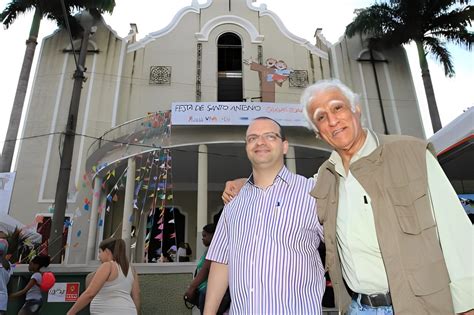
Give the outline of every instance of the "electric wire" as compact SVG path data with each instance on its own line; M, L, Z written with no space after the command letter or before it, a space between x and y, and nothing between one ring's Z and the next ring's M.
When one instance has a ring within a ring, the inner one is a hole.
M115 140L110 140L99 137L79 133L75 133L75 137L81 137L88 138L94 140L99 140L103 142L106 142L128 146L140 147L150 149L162 149L162 147L151 144L130 143L130 142ZM236 154L225 154L214 152L204 152L197 150L190 149L186 149L174 147L166 148L172 151L186 153L205 154L211 156L226 158L238 158L247 159L246 155L243 153L238 155ZM19 141L35 139L44 137L48 137L54 135L64 136L66 132L52 132L50 133L40 134L36 135L13 139L7 139L1 142L5 143L11 141ZM288 158L286 159L305 160L310 160L320 158L328 158L325 156L312 156L310 157L302 157Z

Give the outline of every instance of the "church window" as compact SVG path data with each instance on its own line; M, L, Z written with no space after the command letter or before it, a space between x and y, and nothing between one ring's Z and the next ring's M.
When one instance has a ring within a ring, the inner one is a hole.
M219 37L217 45L218 51L218 96L217 94L218 101L243 101L242 76L242 45L240 37L233 33L224 33Z

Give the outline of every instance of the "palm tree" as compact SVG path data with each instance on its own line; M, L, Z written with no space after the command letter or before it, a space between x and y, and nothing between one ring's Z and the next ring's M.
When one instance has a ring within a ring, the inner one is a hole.
M7 132L0 163L0 172L9 172L10 170L14 151L25 98L32 64L37 42L40 24L42 18L46 18L57 22L58 26L64 26L66 22L63 12L62 1L64 1L67 19L73 36L77 36L82 32L82 28L78 22L71 14L74 10L88 9L91 13L100 14L104 12L112 12L115 5L115 0L62 0L58 1L44 0L12 0L0 14L0 20L6 29L14 22L19 15L35 9L29 36L26 42L26 49L15 96Z
M474 41L474 33L468 30L474 17L474 7L469 4L471 0L386 0L364 9L356 10L356 17L346 28L346 36L351 37L358 33L368 35L368 49L389 48L409 43L413 41L417 47L421 71L434 133L442 128L426 57L428 53L444 66L445 76L452 77L455 73L451 56L446 47L446 43L452 43L470 50Z
M17 227L13 230L7 232L3 238L6 239L9 245L7 255L9 256L8 259L11 263L28 263L31 256L30 254L36 253L36 249L38 248L39 244L35 244L31 241L32 235L31 233L23 231L23 230Z

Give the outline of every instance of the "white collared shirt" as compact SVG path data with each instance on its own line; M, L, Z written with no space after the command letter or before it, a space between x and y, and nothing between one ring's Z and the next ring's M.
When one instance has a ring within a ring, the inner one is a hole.
M355 292L367 294L388 292L389 288L380 249L378 244L370 198L367 193L350 172L346 175L340 156L334 150L329 159L335 165L335 169L340 176L339 193L339 201L336 231L337 244L341 261L343 276L349 287ZM474 227L469 220L454 190L444 172L434 156L427 149L426 154L428 181L428 187L432 204L432 209L437 225L437 229L450 280L450 286L455 312L460 313L474 308ZM371 130L367 130L367 138L362 148L352 157L350 164L371 153L379 146L377 136Z
M341 158L334 150L329 159L335 166L336 172L340 175L339 188L339 198L336 231L337 244L341 259L343 277L353 292L368 294L389 292L386 273L378 243L370 198L363 188L350 171L346 174ZM366 129L367 135L364 145L351 159L350 164L368 155L378 147L376 136Z
M228 265L229 285L232 298L230 314L322 314L321 303L324 291L324 269L318 253L318 248L323 236L323 229L318 219L315 199L308 193L314 188L314 181L292 173L284 166L271 185L264 189L255 185L251 176L238 195L225 206L216 228L206 259ZM208 292L214 289L208 286Z

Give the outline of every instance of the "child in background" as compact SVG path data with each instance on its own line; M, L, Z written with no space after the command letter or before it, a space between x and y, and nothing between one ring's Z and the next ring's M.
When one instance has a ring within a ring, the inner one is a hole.
M40 287L42 280L42 273L40 270L41 268L49 266L50 262L50 257L48 256L39 255L34 257L29 264L29 271L33 273L27 285L21 290L17 292L10 295L10 297L18 297L24 295L26 292L26 296L25 303L17 315L22 315L39 314L39 311L43 303L42 298L42 293Z
M187 243L181 242L178 247L177 254L178 263L179 262L189 262L190 260L190 256L192 255L192 251L190 246L189 243Z
M8 260L4 257L7 255L8 247L8 243L5 239L0 239L0 315L6 315L7 306L8 298L7 285L9 281L10 277L12 273L12 268Z

